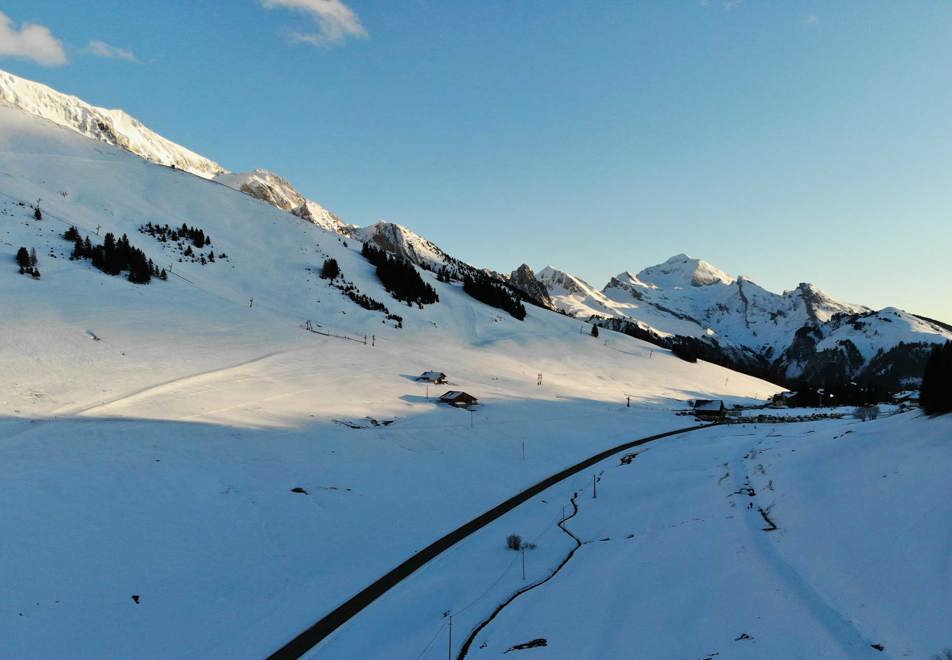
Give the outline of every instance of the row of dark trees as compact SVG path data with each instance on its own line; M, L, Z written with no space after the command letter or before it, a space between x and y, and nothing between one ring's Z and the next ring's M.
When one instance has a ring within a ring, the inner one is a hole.
M936 346L933 350L926 365L920 391L920 406L927 414L934 415L952 412L952 342L947 342L943 345Z
M35 248L29 250L25 247L20 247L16 254L16 261L19 267L19 274L29 275L36 279L40 279L40 272L37 267L37 258Z
M207 236L202 229L195 227L189 227L185 222L179 228L172 228L168 225L155 225L149 222L147 224L140 227L140 232L150 235L154 237L161 242L178 242L179 240L188 239L195 247L200 249L206 246L210 246L212 242L210 236Z
M154 275L166 281L167 275L164 269L160 269L139 249L132 246L124 233L118 240L112 233L107 233L101 246L93 244L88 237L82 239L76 227L71 227L64 233L64 238L75 243L70 259L89 259L96 268L108 274L115 276L125 271L129 272L128 279L132 283L147 284Z
M523 320L526 315L526 310L519 298L506 287L496 283L486 274L480 272L464 275L464 291L472 297L488 305L504 310L518 320Z
M400 257L392 255L367 243L363 243L361 254L376 267L376 274L386 289L396 299L411 304L425 305L438 302L439 298L435 290L424 281L412 263Z

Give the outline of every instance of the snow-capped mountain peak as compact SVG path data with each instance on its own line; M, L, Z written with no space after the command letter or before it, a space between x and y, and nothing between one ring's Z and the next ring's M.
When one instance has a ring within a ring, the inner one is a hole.
M665 288L690 286L699 287L718 283L729 284L734 282L735 278L707 262L700 259L690 257L684 254L679 254L670 258L661 264L647 268L637 274L637 280Z

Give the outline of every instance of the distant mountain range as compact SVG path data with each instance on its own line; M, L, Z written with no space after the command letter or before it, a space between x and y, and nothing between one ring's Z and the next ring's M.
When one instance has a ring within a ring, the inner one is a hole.
M547 266L537 273L524 264L509 274L485 270L448 254L435 243L398 224L383 221L363 228L350 224L295 189L285 178L263 169L241 174L226 171L221 165L160 136L123 111L100 108L37 83L0 71L0 102L161 165L178 169L232 188L347 239L371 243L422 268L457 280L484 275L535 305L653 341L663 346L688 345L702 358L790 386L805 384L815 387L854 382L893 390L916 385L931 345L952 339L952 326L891 307L878 310L836 300L807 282L777 295L745 277L734 277L705 261L680 254L636 273L621 272L599 290L576 276Z

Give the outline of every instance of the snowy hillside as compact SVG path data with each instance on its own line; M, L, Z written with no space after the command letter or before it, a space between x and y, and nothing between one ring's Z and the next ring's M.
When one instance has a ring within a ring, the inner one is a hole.
M63 94L46 86L0 71L0 104L7 104L99 141L127 150L155 163L178 168L205 178L211 178L224 171L220 165L158 135L121 110L112 110L93 106L74 96Z
M684 413L688 399L723 399L728 406L761 404L781 387L707 362L690 363L657 346L608 329L593 337L588 322L528 304L523 319L477 300L457 277L480 272L398 224L355 229L298 194L285 179L263 170L243 175L213 172L214 164L164 167L160 141L135 128L152 155L141 159L117 136L84 133L79 101L33 92L57 107L78 107L59 122L43 103L0 103L0 390L0 569L4 576L0 621L3 654L12 657L236 658L265 656L422 547L521 490L610 446L696 423ZM796 655L790 624L810 633L807 655L863 657L872 642L912 657L938 650L949 612L942 521L949 517L947 423L904 416L867 424L843 421L776 427L724 426L673 439L561 483L431 563L335 634L315 657L434 657L450 611L458 626L453 649L513 591L515 556L501 541L515 531L536 545L527 556L529 578L543 576L564 558L572 493L598 485L598 504L576 497L580 554L551 592L532 593L543 605L507 611L472 644L472 655L499 654L532 638L546 638L551 657L611 657L635 648L649 657L672 651L675 657ZM767 330L774 298L699 262L621 276L603 293L548 268L536 276L526 267L488 281L491 300L543 282L554 304L655 319L741 339ZM883 324L929 336L937 325L893 310L835 315L836 304L810 289L814 303L791 294L788 314L825 319L826 334L802 338L804 345L862 334L864 356L874 350ZM360 252L364 240L427 267L373 263ZM418 281L436 294L427 303L398 300L397 288ZM436 402L450 388L479 398L468 411ZM758 531L760 506L776 514L781 531L767 541ZM447 385L427 385L416 377L429 369L447 373ZM749 325L735 320L737 297L747 299ZM145 285L129 281L136 263L152 278ZM404 277L385 286L381 271Z
M0 486L9 496L0 531L0 563L9 577L0 609L0 634L11 656L233 657L266 654L344 598L440 533L548 474L615 442L691 423L670 411L699 396L754 404L780 388L706 363L691 364L627 336L606 332L596 340L574 319L531 306L523 322L469 297L458 282L443 282L427 270L418 272L439 294L439 302L421 306L399 303L383 286L358 243L222 185L160 166L10 107L0 107L0 264L0 359L7 369L0 391ZM98 246L109 232L128 241L169 274L142 286L98 270L89 259L69 259L75 245L62 236L71 226ZM428 368L449 373L450 385L480 398L473 413L434 403L443 390L413 380ZM15 257L20 247L36 250L39 279L18 273ZM186 238L141 230L185 225L202 235L203 248ZM334 281L318 276L326 260L333 258L342 274ZM367 309L350 298L351 288L387 308Z
M4 103L90 137L127 150L153 162L181 169L216 181L341 236L368 242L434 272L445 271L456 279L482 272L535 304L586 319L596 316L629 320L659 338L688 337L702 339L718 360L735 368L792 384L802 379L816 386L827 382L856 380L894 390L914 385L931 344L952 338L952 331L904 312L873 312L865 307L837 301L816 287L803 283L781 295L765 290L747 277L734 277L707 262L681 254L634 274L623 271L599 291L579 278L547 267L536 276L524 265L509 275L486 271L450 255L433 242L400 225L384 221L365 227L350 225L315 201L306 198L286 179L265 169L242 174L226 172L221 166L159 136L121 111L98 108L39 84L0 72L0 106Z
M228 173L221 165L159 135L123 111L106 109L91 105L74 96L63 94L44 85L0 71L0 105L8 105L86 136L128 151L154 163L176 168L207 179L212 179L332 231L346 234L346 226L337 216L317 203L304 197L288 181L273 173L263 170L246 173Z

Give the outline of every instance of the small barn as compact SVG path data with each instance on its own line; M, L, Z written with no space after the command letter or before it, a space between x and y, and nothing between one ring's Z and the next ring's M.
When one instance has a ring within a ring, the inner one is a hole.
M774 395L771 400L770 406L773 408L784 408L791 407L796 402L797 392L789 391L785 391Z
M693 410L696 417L705 420L722 420L726 415L726 406L722 400L705 400L699 399L694 402Z
M434 383L437 384L445 384L447 381L447 377L445 373L433 371L426 371L416 378L417 381Z
M440 402L448 404L457 407L467 407L475 405L478 403L477 398L463 391L449 391L440 397Z

